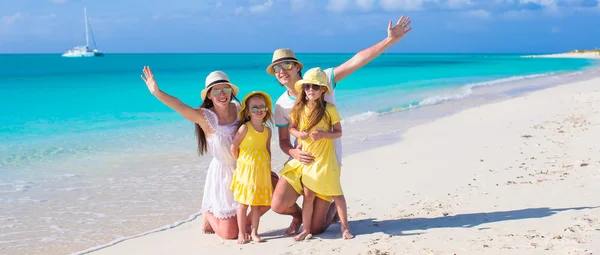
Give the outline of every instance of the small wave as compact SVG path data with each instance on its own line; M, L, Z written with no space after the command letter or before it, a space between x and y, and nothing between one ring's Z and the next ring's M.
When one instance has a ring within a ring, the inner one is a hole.
M356 115L351 116L342 120L342 124L346 124L351 123L360 122L368 120L375 118L376 118L380 115L376 112L370 111Z
M584 74L585 72L583 71L574 71L576 72L571 72L563 75L564 77L568 77Z
M33 183L28 181L17 181L13 183L14 191L17 192L23 192L29 190L33 185Z
M527 79L531 79L545 77L550 76L556 74L553 72L548 73L538 74L520 76L516 76L500 79L484 82L468 84L460 88L458 92L450 94L442 95L435 96L427 98L419 102L418 106L422 106L438 104L444 102L461 99L466 97L472 94L474 88L494 85L523 80Z
M366 121L374 119L380 116L413 109L425 106L433 105L455 100L459 100L468 97L473 93L473 89L480 87L490 86L523 80L539 78L558 75L554 72L550 72L548 73L536 74L510 77L488 81L468 84L461 87L453 93L443 94L429 97L420 101L409 103L403 106L383 109L376 112L370 111L354 115L344 118L342 124L352 123ZM575 76L586 72L581 71L577 71L575 72L571 72L561 75L568 76Z
M73 191L78 191L81 189L79 188L71 187L67 187L65 188L59 189L57 190L64 191L68 191L66 192Z

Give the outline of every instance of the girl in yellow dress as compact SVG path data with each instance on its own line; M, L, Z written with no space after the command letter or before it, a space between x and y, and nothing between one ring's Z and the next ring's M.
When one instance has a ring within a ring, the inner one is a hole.
M250 206L252 208L249 215L251 226L251 231L250 236L253 241L258 242L264 241L258 234L258 228L260 217L260 207L265 207L270 208L272 193L271 170L271 158L270 143L272 132L266 123L271 121L271 113L270 109L272 102L268 94L261 92L251 92L243 100L241 104L241 109L239 113L240 124L233 140L231 147L231 152L237 160L237 165L232 180L231 188L234 194L234 200L240 203L237 214L237 218L239 230L238 239L238 243L243 244L249 242L249 237L246 228L247 211Z
M303 79L296 82L295 88L299 95L290 113L290 133L299 139L298 145L302 145L302 150L311 152L314 157L314 162L308 165L301 164L298 160L290 160L281 171L281 176L287 180L296 180L299 174L303 189L303 202L302 211L303 231L295 237L296 242L313 237L310 233L313 209L313 203L316 196L328 201L333 199L340 219L342 235L345 240L353 238L348 225L346 202L342 190L340 180L340 168L336 158L333 139L339 138L342 134L341 119L335 105L329 103L324 100L325 93L330 93L327 76L324 71L319 68L313 68L306 72Z

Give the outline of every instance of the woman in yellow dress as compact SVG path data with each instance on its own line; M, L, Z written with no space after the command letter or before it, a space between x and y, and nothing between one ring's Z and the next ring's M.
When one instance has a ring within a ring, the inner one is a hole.
M343 239L353 238L348 225L347 214L347 208L340 181L340 168L336 158L333 140L342 136L341 118L334 104L329 103L324 100L325 93L330 93L327 85L328 81L326 73L320 68L313 68L306 72L303 79L295 83L295 88L299 96L296 100L295 104L290 113L290 134L298 138L303 151L311 152L314 157L314 163L305 165L294 159L289 161L281 171L281 176L290 182L294 180L301 180L303 187L303 202L302 211L303 231L295 237L296 242L313 237L310 233L313 209L313 203L316 196L327 201L334 200L340 221Z
M260 207L270 208L270 204L272 196L271 167L271 158L270 143L272 132L266 123L271 121L271 113L270 109L272 102L268 94L261 92L251 92L243 100L241 104L241 109L239 113L240 124L233 140L231 147L231 152L237 160L237 165L232 180L231 188L234 194L234 200L240 203L237 213L237 218L239 231L238 238L238 243L243 244L248 242L250 238L256 242L262 242L263 240L258 234L258 228L260 217ZM246 224L246 214L249 206L252 209L249 215L251 226L251 233L247 233Z

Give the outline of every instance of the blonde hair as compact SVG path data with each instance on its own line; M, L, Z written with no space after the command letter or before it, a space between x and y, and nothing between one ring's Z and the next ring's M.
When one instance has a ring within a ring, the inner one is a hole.
M297 126L299 131L302 131L308 132L314 127L325 117L330 129L331 127L331 123L329 114L326 110L326 106L327 102L324 100L325 92L322 92L320 98L316 100L316 107L311 111L309 116L305 116L309 121L307 126L302 130L300 130L299 124L301 115L303 111L307 106L308 100L306 93L304 89L301 90L300 96L295 102L290 114L290 119L293 124Z
M261 98L265 103L265 104L269 102L268 101L263 94L254 94L246 99L245 101L245 105L244 109L242 113L242 117L238 125L238 129L244 124L249 121L251 120L249 103L250 99L257 97L257 98ZM266 125L267 126L272 126L272 116L271 105L267 105L268 111L267 109L266 114L262 121L262 123Z

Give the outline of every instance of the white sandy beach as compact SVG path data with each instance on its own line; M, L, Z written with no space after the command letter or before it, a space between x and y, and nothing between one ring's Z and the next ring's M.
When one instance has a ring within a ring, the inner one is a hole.
M596 59L600 59L600 52L583 52L577 53L573 52L569 52L569 53L546 54L542 55L537 55L527 56L525 57L538 58L581 58Z
M569 84L534 92L523 96L466 110L408 130L394 144L345 156L342 181L349 207L350 224L356 238L352 240L340 240L339 224L332 225L326 233L306 242L293 242L291 238L280 236L292 218L269 212L262 218L260 228L263 236L268 239L267 243L238 245L235 240L223 241L216 236L201 234L201 218L171 229L128 240L91 253L95 255L112 254L239 254L243 252L250 254L588 254L600 251L600 181L600 77L586 81Z

